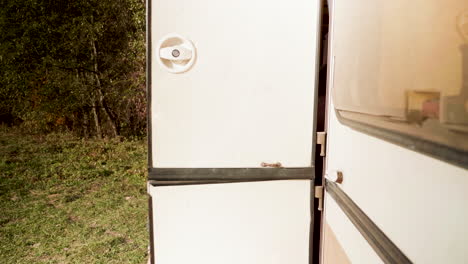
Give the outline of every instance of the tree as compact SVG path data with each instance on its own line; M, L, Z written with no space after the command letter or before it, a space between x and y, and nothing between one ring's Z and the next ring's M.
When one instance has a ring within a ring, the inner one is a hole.
M6 33L0 36L0 67L5 70L0 75L0 98L4 103L0 107L0 111L12 114L24 120L23 126L43 132L66 128L84 136L91 135L120 136L144 135L146 113L144 79L145 52L144 39L144 2L134 0L85 0L69 1L27 0L21 1L3 0L0 15L0 30Z

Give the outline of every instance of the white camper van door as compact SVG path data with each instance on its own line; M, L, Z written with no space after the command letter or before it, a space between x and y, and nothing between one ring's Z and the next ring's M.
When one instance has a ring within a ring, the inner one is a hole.
M261 0L238 0L234 1L212 0L149 0L148 5L148 84L150 101L149 168L149 192L151 196L152 261L165 264L182 263L308 263L310 251L312 185L314 176L313 164L316 88L316 73L320 12L320 0L275 1Z

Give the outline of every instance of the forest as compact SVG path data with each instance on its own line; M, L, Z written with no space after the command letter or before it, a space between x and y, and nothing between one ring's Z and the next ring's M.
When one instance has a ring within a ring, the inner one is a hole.
M146 175L147 168L145 60L145 2L141 0L0 0L0 221L0 263L146 263L148 254Z
M77 0L73 1L31 0L0 0L0 23L0 123L10 126L15 126L26 132L44 134L55 132L66 131L83 138L143 137L146 133L145 43L145 2L141 0Z

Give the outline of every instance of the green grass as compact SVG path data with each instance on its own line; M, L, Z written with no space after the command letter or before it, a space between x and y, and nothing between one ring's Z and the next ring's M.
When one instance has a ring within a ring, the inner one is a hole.
M82 140L66 134L55 134L44 136L26 135L3 128L0 131L0 263L145 263L147 256L147 201L145 181L146 165L146 145L145 141L95 140Z

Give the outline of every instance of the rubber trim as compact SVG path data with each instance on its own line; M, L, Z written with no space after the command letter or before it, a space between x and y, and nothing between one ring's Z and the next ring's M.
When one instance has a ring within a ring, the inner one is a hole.
M147 113L147 160L150 167L153 164L151 147L152 143L152 136L151 129L152 125L151 118L151 103L152 69L152 48L151 50L152 42L152 37L151 28L152 20L151 18L152 0L146 0L146 79ZM153 218L153 214L152 197L150 194L148 199L148 203L149 229L149 243L150 247L149 252L149 264L155 264L155 254L154 237Z
M152 19L151 18L151 4L152 0L146 0L146 9L147 13L146 18L146 41L147 45L146 50L146 82L147 104L147 147L148 145L147 153L148 163L151 168L153 163L152 154L152 135L151 131L152 125L151 109L152 109L151 105L151 101L152 73L151 75L152 67L152 44L151 23Z
M303 179L315 179L315 172L314 167L305 167L303 168L150 168L148 174L148 180L167 181L173 181L177 182L182 181L198 181L225 182L234 181L238 182L247 181L286 180Z
M153 211L152 200L152 196L148 194L148 199L149 215L148 213L149 221L149 229L150 235L149 233L150 245L149 251L150 259L150 263L153 264L155 263L155 258L154 251L155 253L154 240L154 236L153 217Z
M384 263L401 264L412 263L409 259L384 233L354 202L336 183L326 180L326 190L358 230L367 241Z
M339 110L335 109L335 111L337 118L340 123L358 131L398 145L414 151L416 151L447 162L463 168L468 169L468 151L465 151L427 140L407 134L384 128L342 117Z

